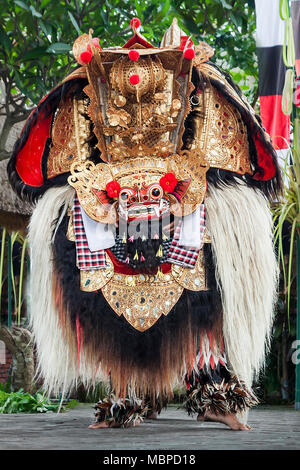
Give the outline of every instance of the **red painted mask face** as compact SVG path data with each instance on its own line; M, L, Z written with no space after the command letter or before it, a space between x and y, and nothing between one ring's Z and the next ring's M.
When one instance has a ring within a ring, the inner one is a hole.
M120 217L126 220L131 221L136 219L141 220L157 218L158 219L169 212L169 204L168 200L164 198L164 192L159 183L153 183L147 186L143 185L136 185L131 188L129 187L121 187L119 195L119 213Z

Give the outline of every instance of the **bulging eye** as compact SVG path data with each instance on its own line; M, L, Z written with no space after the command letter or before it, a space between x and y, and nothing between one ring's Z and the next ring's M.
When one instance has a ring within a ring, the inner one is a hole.
M161 196L162 198L163 192L162 188L158 187L155 187L151 189L150 194L153 199L159 199Z
M119 197L123 202L127 202L128 201L131 194L130 195L129 191L123 190L120 193Z

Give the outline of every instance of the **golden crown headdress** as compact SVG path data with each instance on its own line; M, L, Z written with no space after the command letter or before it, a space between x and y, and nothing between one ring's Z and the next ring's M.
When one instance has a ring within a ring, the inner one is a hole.
M191 93L195 88L192 82L192 68L204 65L213 54L213 49L204 42L194 45L190 38L179 28L176 19L165 34L160 48L154 47L139 33L140 22L135 17L131 22L133 37L122 47L101 49L98 38L92 38L92 31L79 37L74 43L73 53L78 63L85 67L88 85L83 89L88 98L84 103L74 103L77 153L68 181L76 190L81 203L88 214L93 218L102 221L95 208L99 203L99 194L103 194L108 183L113 180L119 184L134 178L142 181L171 172L175 173L177 181L186 183L181 203L185 206L185 214L191 213L204 198L206 190L206 173L210 165L244 173L251 172L248 156L247 133L241 120L226 102L219 103L223 98L212 89L194 97L193 105L202 106L202 115L212 112L215 124L211 136L207 124L208 115L201 119L198 130L204 130L202 138L197 135L189 149L182 151L185 119L191 110ZM86 130L86 113L90 117L103 163L95 165L88 161L88 147L85 140Z
M137 156L165 156L180 150L185 118L190 111L189 96L192 89L191 76L192 66L208 60L213 54L212 48L204 43L194 46L188 37L182 34L180 39L175 40L174 33L180 31L175 20L172 27L173 33L173 44L167 45L166 37L161 48L153 47L139 32L139 20L134 18L131 22L134 35L123 47L100 50L97 39L93 39L91 33L80 36L74 43L73 53L78 62L86 67L89 83L85 90L90 99L88 112L94 124L94 131L98 140L98 147L101 152L101 159L105 161L114 161Z

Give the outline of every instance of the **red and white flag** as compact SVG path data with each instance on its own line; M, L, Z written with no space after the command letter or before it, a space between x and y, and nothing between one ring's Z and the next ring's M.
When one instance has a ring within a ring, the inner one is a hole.
M284 85L286 68L283 61L283 50L285 23L280 17L279 10L279 0L255 0L256 10L256 25L257 27L256 38L259 72L260 112L263 125L271 137L276 150L288 149L290 141L290 118L283 113L281 108L282 104L282 94ZM291 3L297 4L299 11L300 1L295 0Z
M300 76L300 0L292 0L291 3L291 14L293 29L294 38L295 50L295 64L296 72L298 79Z

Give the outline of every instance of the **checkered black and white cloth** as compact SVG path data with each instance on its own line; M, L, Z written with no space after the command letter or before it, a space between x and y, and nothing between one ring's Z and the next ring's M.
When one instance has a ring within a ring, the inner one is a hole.
M74 201L73 212L73 221L75 237L76 253L76 261L77 267L81 270L87 270L104 268L106 267L105 254L105 250L100 250L93 252L89 250L87 238L84 227L81 211L80 204L78 199L75 195Z
M105 254L105 250L90 251L84 227L79 200L75 196L74 200L73 219L76 249L76 259L77 267L81 270L101 269L106 267ZM182 226L182 219L177 225L172 239L165 240L162 244L163 254L161 263L168 262L186 267L194 268L200 249L193 248L178 244ZM124 245L121 240L117 235L115 245L110 248L113 253L119 261L124 262L126 257ZM202 203L200 209L200 232L201 240L203 240L205 229L205 207Z
M173 238L168 255L166 261L175 264L187 267L193 268L197 260L198 255L201 247L199 248L192 248L179 244L180 233L182 226L182 219L177 226L175 230ZM203 240L205 231L205 205L201 203L200 208L200 228L199 226L200 233L201 245L203 244Z

